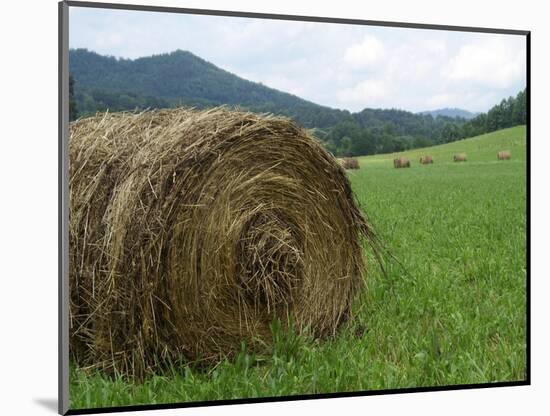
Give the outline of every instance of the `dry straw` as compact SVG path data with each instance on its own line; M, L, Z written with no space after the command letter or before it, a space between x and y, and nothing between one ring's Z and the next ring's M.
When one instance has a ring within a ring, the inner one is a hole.
M433 164L433 157L430 155L423 155L425 156L421 156L419 161L421 165L422 164Z
M504 151L499 151L497 154L497 160L510 160L511 158L511 152L508 150L502 150Z
M466 153L458 153L460 154L455 154L453 157L453 161L456 162L463 162L467 161L467 157Z
M342 159L342 166L346 169L360 169L359 161L357 159L349 157L347 157Z
M410 160L404 157L398 157L400 158L395 158L393 162L395 168L406 168L410 167Z
M284 118L218 109L203 111L181 109L126 113L101 114L72 123L70 145L70 285L71 353L78 366L141 379L171 363L186 362L214 363L238 350L243 340L255 348L271 340L270 324L275 317L287 324L291 316L297 329L318 337L331 336L351 315L352 300L361 288L364 265L362 242L374 242L370 226L354 201L350 184L342 167L306 131Z

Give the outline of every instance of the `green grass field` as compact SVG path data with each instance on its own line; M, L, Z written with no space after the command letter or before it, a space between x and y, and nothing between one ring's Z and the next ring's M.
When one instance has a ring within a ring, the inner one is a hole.
M402 153L413 162L410 169L393 169L393 154L360 158L361 170L348 172L358 200L385 244L402 265L388 260L386 276L377 268L371 256L366 281L368 290L356 304L357 317L352 326L344 328L336 338L320 342L274 331L275 342L272 353L259 356L243 351L234 362L224 362L207 372L185 368L174 370L173 374L151 378L140 386L72 369L70 383L71 409L83 408L336 392L525 380L526 362L526 168L525 127L521 126L449 144ZM496 162L496 151L512 150L512 160ZM418 160L423 153L434 156L434 165L419 165ZM466 151L468 162L452 163L452 154Z

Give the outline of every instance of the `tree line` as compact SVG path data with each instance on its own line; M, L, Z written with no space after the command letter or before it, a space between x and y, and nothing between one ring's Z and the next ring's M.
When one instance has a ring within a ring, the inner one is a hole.
M426 147L458 140L526 123L527 116L526 109L526 90L524 89L515 96L504 99L485 113L480 114L469 120L462 118L452 118L444 116L421 115L399 110L382 110L366 109L358 113L354 113L347 119L338 123L330 129L317 129L313 131L329 151L338 156L354 156L396 152L416 148Z
M357 113L325 107L300 98L236 76L187 51L179 51L131 60L105 56L83 49L70 50L70 120L93 114L99 111L115 111L182 106L202 108L224 105L261 113L271 113L290 117L311 131L336 156L352 156L394 152L454 141L526 122L525 89L515 97L509 97L488 111L469 120L465 118L426 114L418 114L396 109L365 109Z

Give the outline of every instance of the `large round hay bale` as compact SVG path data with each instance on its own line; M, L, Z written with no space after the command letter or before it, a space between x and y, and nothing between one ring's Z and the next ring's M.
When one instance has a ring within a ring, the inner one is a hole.
M456 162L463 162L467 161L467 157L466 153L461 153L453 155L453 161Z
M497 152L497 160L510 160L511 158L511 152L508 150L505 150Z
M184 361L213 363L235 352L245 340L252 349L271 341L270 324L277 318L285 325L292 319L295 329L319 337L331 335L350 317L352 301L362 286L364 266L361 242L371 240L370 227L355 202L345 171L306 131L287 119L219 109L204 111L178 109L131 113L100 114L70 124L70 351L77 365L140 378L169 364Z

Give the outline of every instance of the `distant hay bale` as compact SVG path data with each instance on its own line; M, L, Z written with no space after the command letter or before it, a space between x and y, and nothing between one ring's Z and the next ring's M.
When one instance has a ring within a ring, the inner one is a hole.
M345 171L306 131L287 119L219 109L200 111L181 109L128 113L99 114L70 124L70 353L78 366L140 379L178 362L214 363L237 352L244 340L253 349L270 344L270 323L278 318L285 327L291 318L295 329L319 337L332 335L351 315L352 302L362 287L364 267L362 242L373 243L371 228L355 202Z
M497 154L497 160L510 160L511 158L511 152L508 150L502 150L504 151L499 151Z
M425 156L421 156L419 161L421 165L422 164L431 164L433 163L433 159L431 155L423 155Z
M404 157L394 158L394 167L397 168L401 168L410 167L410 160Z
M455 154L453 157L454 162L463 162L467 161L467 155L464 153L458 153L460 154Z
M357 159L349 157L347 157L342 159L342 166L346 169L360 169L359 161Z

